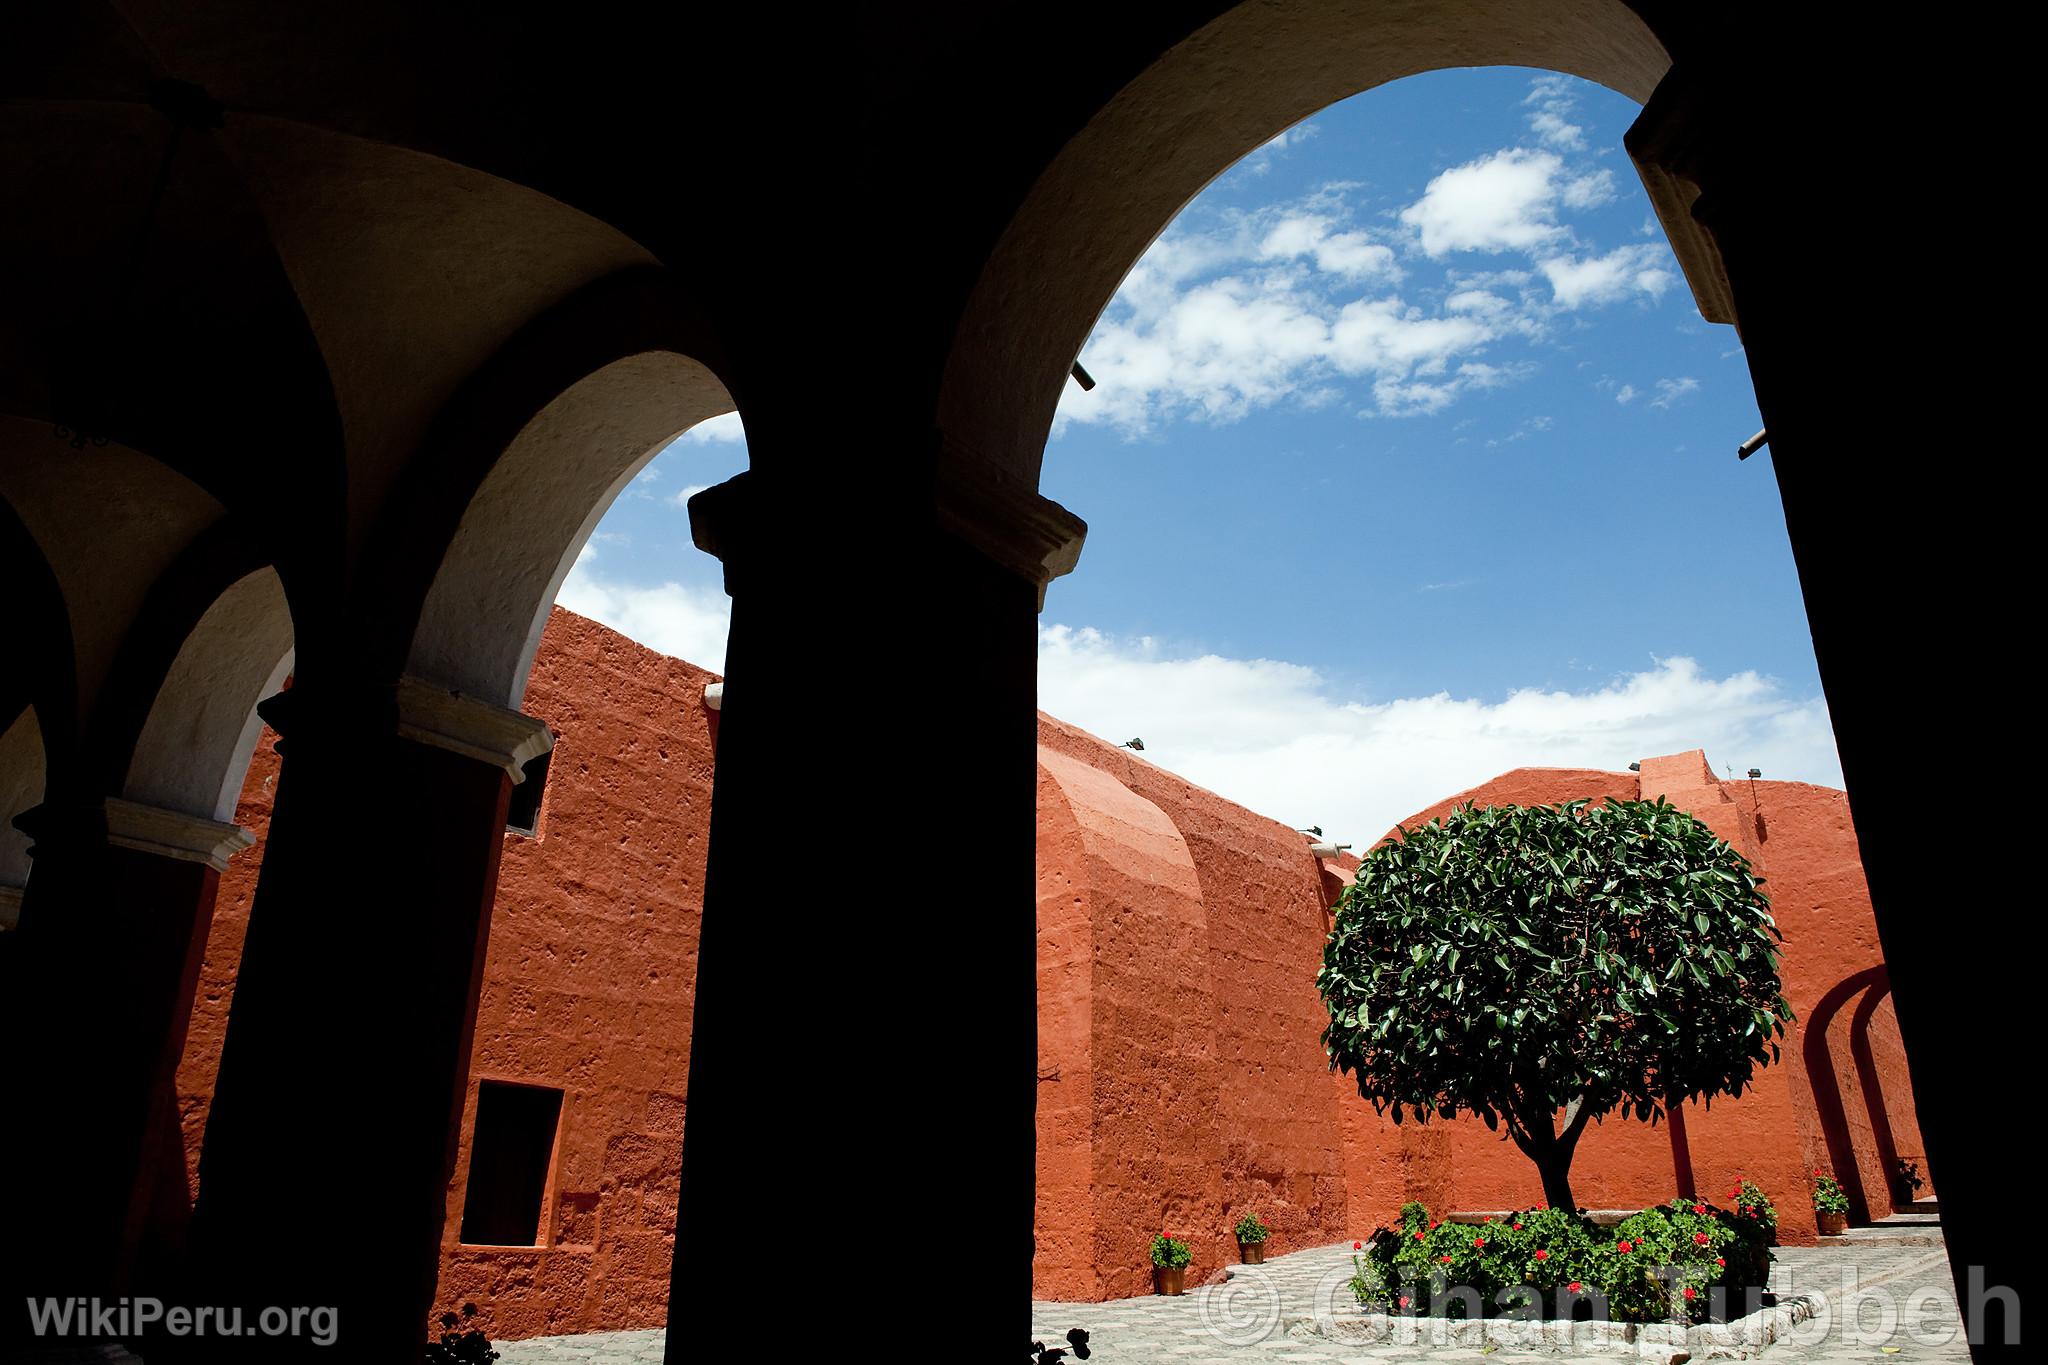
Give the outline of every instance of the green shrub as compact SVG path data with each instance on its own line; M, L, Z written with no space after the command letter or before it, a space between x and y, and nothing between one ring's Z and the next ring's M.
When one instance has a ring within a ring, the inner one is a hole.
M1841 1185L1830 1175L1817 1168L1813 1173L1814 1183L1812 1199L1814 1209L1820 1213L1848 1213L1849 1201Z
M1729 1196L1736 1216L1751 1222L1764 1233L1768 1244L1775 1244L1779 1218L1771 1201L1754 1182L1738 1176L1737 1184Z
M1167 1236L1163 1233L1154 1235L1151 1246L1151 1257L1153 1265L1158 1268L1177 1269L1186 1267L1191 1262L1191 1248L1186 1240Z
M1246 1245L1263 1243L1270 1238L1270 1231L1256 1212L1247 1212L1235 1224L1235 1235L1238 1242Z
M1487 1315L1592 1316L1604 1297L1607 1315L1620 1321L1704 1320L1719 1307L1737 1316L1746 1310L1746 1290L1761 1290L1769 1271L1768 1231L1761 1215L1720 1209L1694 1196L1644 1210L1610 1230L1577 1213L1553 1208L1531 1209L1477 1224L1441 1222L1419 1203L1403 1205L1396 1228L1381 1228L1368 1242L1354 1243L1352 1291L1362 1308L1373 1311L1459 1317L1476 1310Z

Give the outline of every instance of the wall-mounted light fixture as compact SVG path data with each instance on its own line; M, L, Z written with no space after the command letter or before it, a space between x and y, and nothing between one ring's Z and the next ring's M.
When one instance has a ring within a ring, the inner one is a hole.
M1144 752L1145 746L1141 738L1135 737L1118 746L1140 752Z
M722 705L723 685L722 681L705 685L703 692L703 699L706 709L713 711L719 711Z

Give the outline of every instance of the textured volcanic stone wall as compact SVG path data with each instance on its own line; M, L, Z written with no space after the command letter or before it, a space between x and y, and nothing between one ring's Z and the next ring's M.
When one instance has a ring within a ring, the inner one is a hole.
M1149 1237L1163 1229L1191 1239L1194 1284L1236 1259L1230 1230L1240 1212L1261 1213L1280 1252L1365 1235L1411 1197L1442 1211L1503 1208L1541 1201L1533 1167L1476 1120L1394 1127L1327 1070L1314 977L1334 902L1357 860L1316 861L1301 835L1069 725L1041 716L1039 746L1037 1200L1034 1292L1042 1298L1101 1299L1150 1291ZM537 839L507 837L479 1011L460 1157L450 1186L440 1301L478 1303L501 1339L665 1322L717 717L701 701L710 674L558 609L543 636L525 706L558 733ZM1590 1129L1574 1169L1575 1188L1590 1207L1635 1207L1683 1190L1720 1198L1739 1174L1759 1180L1780 1202L1786 1241L1812 1241L1805 1172L1830 1164L1864 1210L1887 1211L1891 1160L1921 1155L1918 1130L1845 795L1805 784L1717 779L1699 752L1645 760L1640 774L1524 768L1417 813L1412 826L1466 801L1530 803L1660 794L1695 813L1762 867L1786 941L1785 982L1799 1020L1784 1056L1742 1100L1688 1108L1677 1125L1612 1122ZM565 1094L540 1245L518 1249L458 1243L477 1081L555 1086ZM236 819L260 837L224 874L178 1090L193 1177L280 760L268 734L253 761ZM364 872L363 932L376 932L375 838L399 838L366 812L363 829L338 833L336 851ZM925 1208L943 1210L945 1190L914 1192Z
M712 716L702 705L702 689L716 675L644 648L590 621L557 608L547 626L523 707L558 734L537 839L507 836L481 996L459 1158L450 1188L439 1299L444 1306L476 1302L492 1335L509 1338L610 1328L661 1326L665 1320L678 1180L712 770ZM565 1095L539 1247L468 1247L458 1241L477 1082L487 1079L558 1087ZM234 860L224 879L178 1089L194 1169L261 851L277 763L274 735L266 733L244 792L237 820L259 834L258 845ZM364 883L363 932L376 932L375 850L346 851L351 843L405 837L366 814L364 827L338 837L338 856L354 861ZM364 982L365 1008L374 1008L376 982Z

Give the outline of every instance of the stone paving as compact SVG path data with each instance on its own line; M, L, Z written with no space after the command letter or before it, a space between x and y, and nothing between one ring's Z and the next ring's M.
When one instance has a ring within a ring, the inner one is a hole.
M1089 1330L1093 1365L1246 1365L1250 1362L1443 1362L1487 1360L1488 1365L1554 1365L1572 1353L1404 1344L1348 1345L1308 1335L1302 1319L1354 1312L1345 1283L1352 1272L1349 1244L1273 1257L1262 1267L1236 1267L1212 1284L1190 1282L1187 1295L1077 1304L1033 1303L1032 1333L1048 1345L1064 1345L1069 1327ZM1756 1358L1773 1365L1844 1365L1848 1362L1968 1362L1969 1356L1945 1255L1939 1246L1780 1248L1771 1286L1781 1297L1802 1293L1820 1300L1817 1314ZM504 1365L659 1365L665 1334L659 1330L532 1339L498 1345Z

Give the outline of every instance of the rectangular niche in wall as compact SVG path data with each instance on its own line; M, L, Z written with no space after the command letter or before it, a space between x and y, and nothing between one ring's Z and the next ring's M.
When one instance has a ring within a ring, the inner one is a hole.
M460 1240L471 1245L532 1246L541 1243L541 1222L563 1097L559 1089L486 1081L479 1083Z

